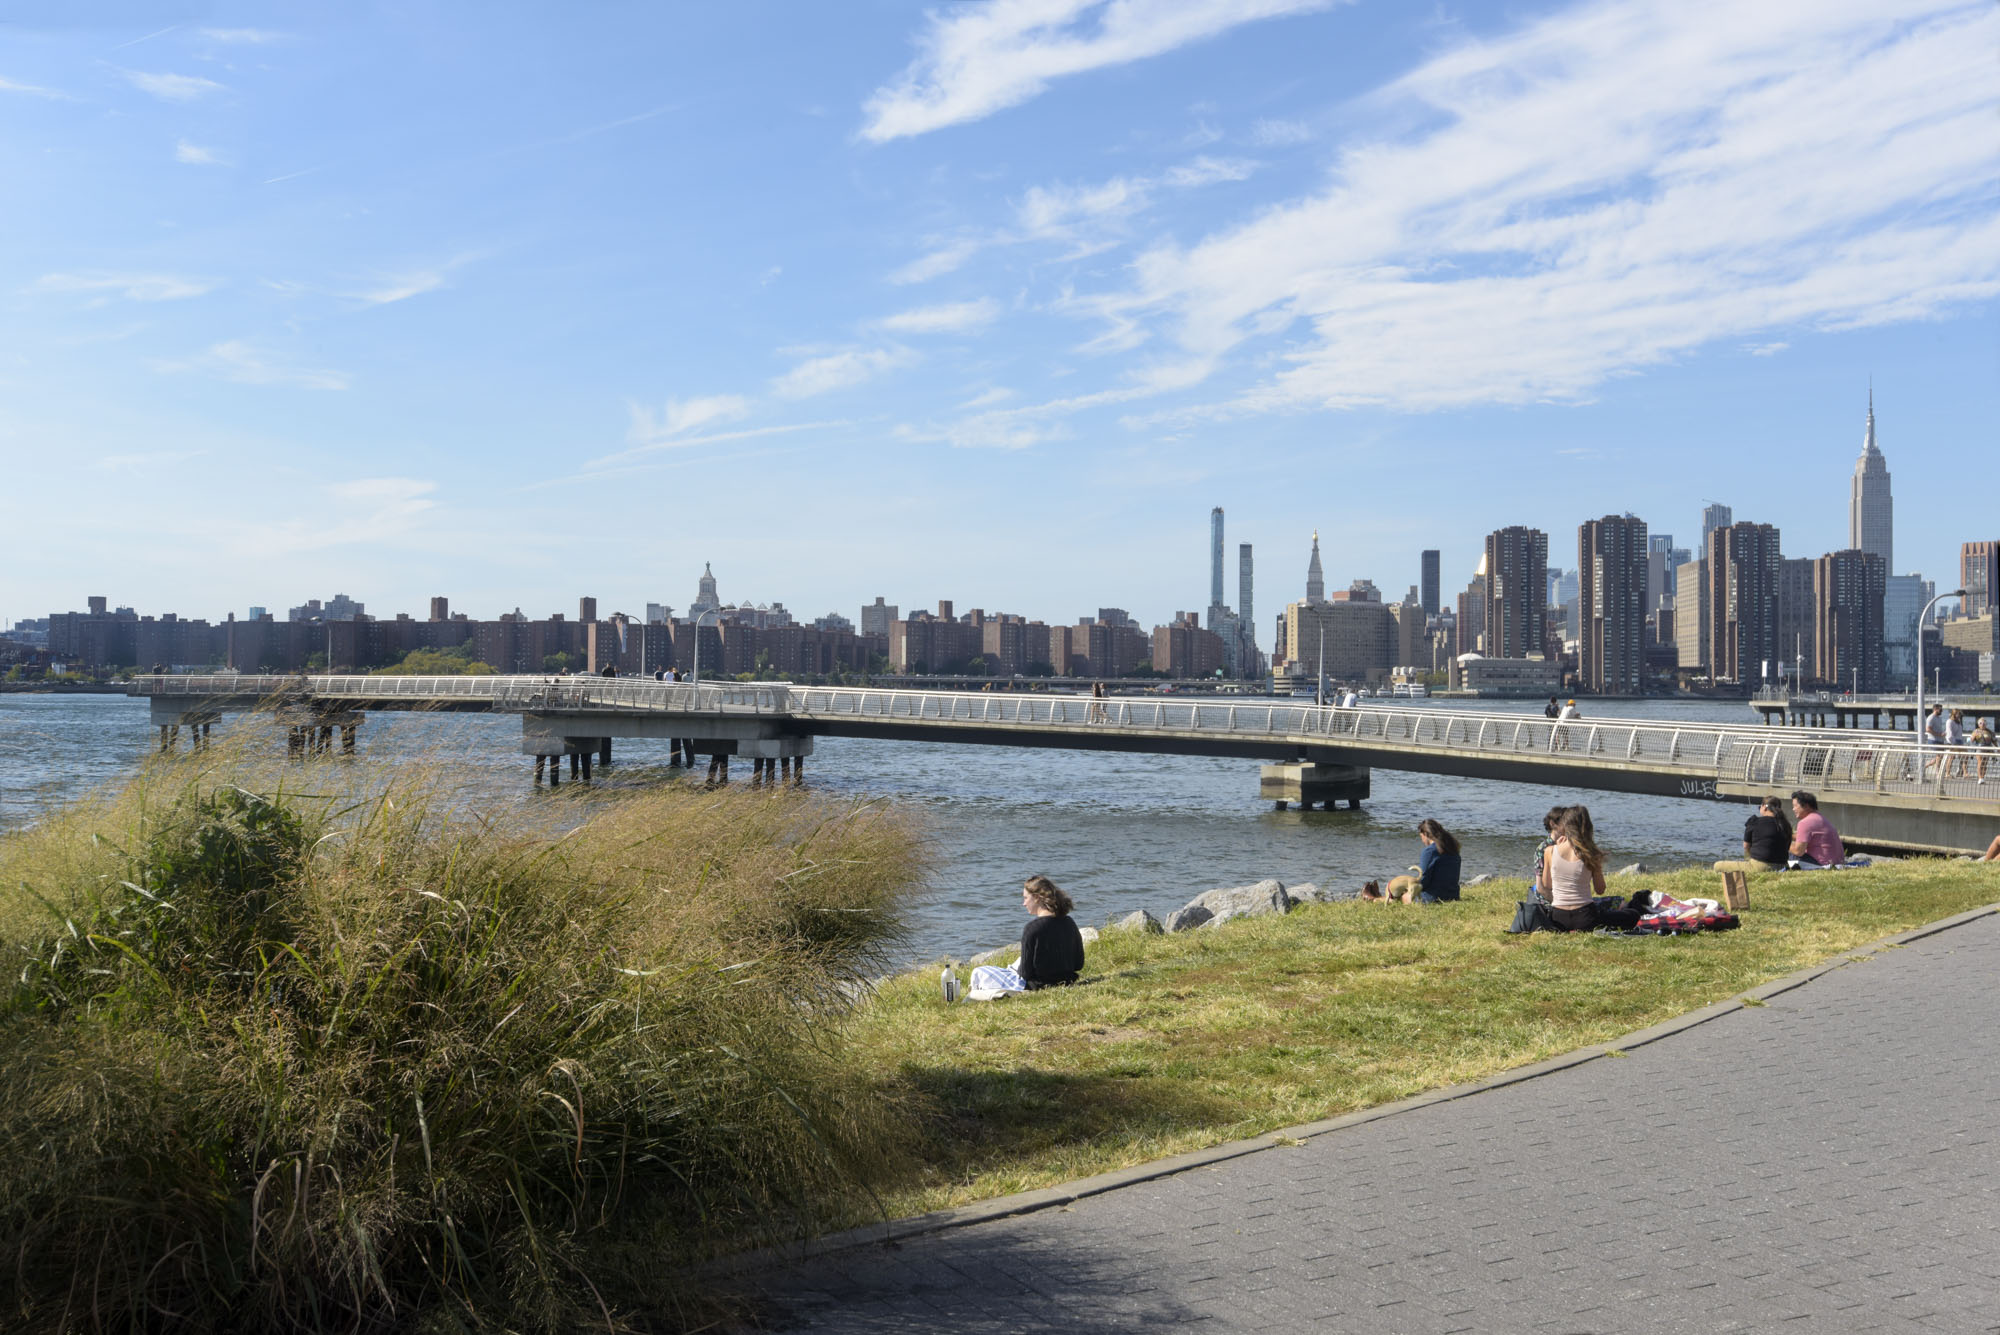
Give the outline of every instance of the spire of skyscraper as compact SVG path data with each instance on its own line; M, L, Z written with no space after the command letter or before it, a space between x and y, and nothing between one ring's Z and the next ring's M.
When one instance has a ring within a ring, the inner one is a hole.
M1890 476L1885 459L1877 445L1871 382L1863 445L1851 480L1849 520L1849 547L1881 556L1885 572L1893 573L1893 505Z
M1319 603L1324 601L1324 584L1317 530L1313 531L1312 548L1307 577L1307 601L1311 603Z

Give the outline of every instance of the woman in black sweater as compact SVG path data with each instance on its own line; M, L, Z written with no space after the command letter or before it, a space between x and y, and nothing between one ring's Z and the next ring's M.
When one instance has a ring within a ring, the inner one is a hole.
M1030 878L1023 887L1023 907L1033 915L1022 933L1020 957L1012 968L985 965L974 969L970 979L968 997L975 1000L987 1000L1012 992L1031 991L1074 983L1086 961L1081 933L1071 916L1074 906L1069 897L1044 875ZM947 983L946 998L952 1000L953 988Z
M1763 800L1758 812L1746 821L1743 837L1743 859L1715 862L1715 870L1769 871L1780 870L1786 866L1793 833L1781 799L1770 797Z

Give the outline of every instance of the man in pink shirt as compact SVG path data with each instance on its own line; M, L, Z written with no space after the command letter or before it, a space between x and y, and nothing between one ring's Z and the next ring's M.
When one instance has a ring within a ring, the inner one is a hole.
M1801 790L1792 794L1792 806L1796 821L1790 853L1801 863L1821 867L1836 867L1846 860L1844 847L1832 824L1819 811L1816 797L1813 793Z

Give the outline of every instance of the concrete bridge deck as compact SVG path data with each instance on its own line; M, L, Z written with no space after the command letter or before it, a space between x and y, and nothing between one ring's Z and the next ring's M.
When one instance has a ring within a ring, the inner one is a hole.
M701 754L803 757L819 735L931 742L1232 757L1366 770L1380 768L1709 800L1744 801L1797 788L1811 788L1844 836L1857 847L1938 852L1981 851L2000 828L2000 752L1922 748L1907 734L1762 725L1682 724L1608 718L1561 723L1534 716L1427 707L1421 701L1342 709L1283 699L1092 698L1065 694L796 686L780 683L679 683L592 677L161 677L137 678L131 691L151 698L155 723L163 726L273 704L351 717L380 709L501 712L522 717L523 753L540 756L594 749L616 736L685 739Z

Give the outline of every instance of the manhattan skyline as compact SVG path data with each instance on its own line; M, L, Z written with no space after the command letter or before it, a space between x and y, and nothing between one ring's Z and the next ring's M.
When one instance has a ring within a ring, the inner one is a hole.
M0 570L0 617L44 616L93 594L202 616L345 590L375 606L564 607L585 587L626 610L685 599L688 572L714 560L738 589L810 616L872 598L1068 611L1111 589L1147 618L1204 605L1211 505L1257 553L1263 606L1297 596L1315 528L1331 588L1365 577L1398 597L1436 547L1447 591L1470 577L1484 533L1518 524L1565 536L1586 519L1629 511L1687 542L1708 499L1783 530L1788 553L1840 550L1872 373L1877 438L1903 505L1894 572L1953 579L1958 543L1986 535L1973 483L2000 414L1993 304L2000 282L1995 12L1987 5L1459 5L1430 10L1278 0L1073 3L1039 8L874 5L829 13L753 5L673 15L614 5L577 20L451 7L420 17L205 10L200 22L0 28L0 107L16 204L1 276L0 516L22 542Z

